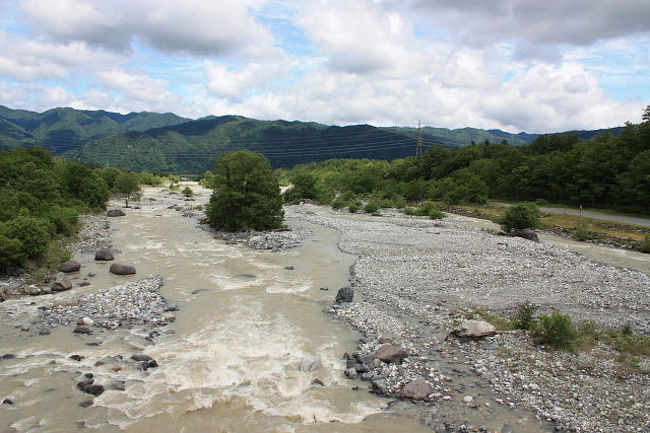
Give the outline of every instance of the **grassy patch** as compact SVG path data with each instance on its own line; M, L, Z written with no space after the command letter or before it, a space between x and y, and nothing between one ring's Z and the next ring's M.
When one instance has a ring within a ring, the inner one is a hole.
M497 330L502 331L509 330L513 329L512 324L510 320L499 315L482 309L477 309L473 312L472 316L478 315L485 321L491 324L497 328Z
M519 329L528 331L535 342L557 350L580 351L589 351L600 345L607 347L615 352L614 358L623 368L633 372L639 372L650 375L650 370L646 371L642 365L642 359L650 357L650 335L634 334L629 325L619 329L603 327L593 320L584 320L578 324L574 323L570 316L554 311L550 314L535 314L537 309L531 302L527 301L520 305L518 311L509 318L481 309L477 309L465 315L469 319L479 317L495 326L500 331Z
M589 227L589 226L586 222L582 222L577 225L576 226L573 231L574 238L579 241L585 241L591 238L590 234Z

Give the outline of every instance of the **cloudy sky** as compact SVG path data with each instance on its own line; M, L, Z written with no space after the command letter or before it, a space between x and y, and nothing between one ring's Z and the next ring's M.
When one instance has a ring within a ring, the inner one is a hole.
M323 0L0 0L0 105L40 111L59 106L116 111L169 111L192 118L208 115L238 114L261 119L303 120L342 125L365 123L386 126L416 126L418 119L425 125L454 128L463 127L499 128L512 132L547 132L617 126L627 121L639 122L644 107L650 103L650 0Z

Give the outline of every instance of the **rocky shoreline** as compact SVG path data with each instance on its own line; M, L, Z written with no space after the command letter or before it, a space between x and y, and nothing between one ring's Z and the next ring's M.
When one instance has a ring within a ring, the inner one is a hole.
M643 371L627 369L616 361L616 353L610 348L599 345L588 352L574 353L550 350L533 344L529 336L522 331L509 331L478 340L446 338L463 319L477 318L477 308L507 316L526 300L533 302L543 312L554 310L569 314L574 320L593 319L606 326L619 327L626 325L647 336L650 332L650 278L645 274L627 269L604 266L550 244L537 243L518 238L502 237L458 224L464 217L452 215L438 222L419 217L409 217L390 211L382 211L382 216L356 215L315 206L291 206L289 213L295 218L337 229L341 232L340 249L359 257L353 268L351 284L357 295L355 302L332 306L328 312L363 334L356 353L347 356L348 367L356 371L370 391L390 397L417 397L419 415L434 431L522 431L635 432L650 429L650 376ZM377 360L377 352L388 344L409 354L398 362ZM508 425L488 427L484 421L505 416L503 410L520 420L511 430Z

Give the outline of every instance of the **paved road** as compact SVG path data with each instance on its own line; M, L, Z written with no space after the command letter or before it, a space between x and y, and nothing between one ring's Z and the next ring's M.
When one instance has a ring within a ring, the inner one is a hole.
M598 219L627 224L633 224L643 226L650 227L650 219L608 214L594 211L582 210L582 216L585 217ZM547 207L539 207L540 211L548 213L563 214L578 216L581 215L579 209ZM506 206L510 206L509 204L503 203L499 203Z

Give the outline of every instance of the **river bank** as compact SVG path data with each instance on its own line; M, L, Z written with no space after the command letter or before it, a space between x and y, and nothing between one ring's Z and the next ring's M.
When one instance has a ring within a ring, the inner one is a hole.
M97 432L181 431L198 433L211 430L261 432L327 432L335 422L337 432L427 432L418 419L386 410L391 401L361 391L346 379L340 353L353 350L359 334L322 313L323 305L331 305L337 288L346 284L353 258L337 249L338 233L333 229L287 218L290 231L246 236L246 241L223 240L220 235L198 224L202 206L210 194L193 184L196 201L187 201L179 194L156 188L145 189L140 208L124 209L125 217L95 216L96 238L88 231L75 256L82 270L68 274L73 287L68 291L28 296L16 296L0 304L0 331L4 338L0 354L0 399L9 401L0 406L0 431L19 432L91 430ZM110 263L93 260L97 239L112 247L116 260L136 267L136 275L114 275L109 272ZM398 401L407 414L410 405Z
M642 431L650 427L650 383L648 373L624 369L615 360L615 355L606 347L596 347L590 352L571 353L544 349L534 345L523 332L502 333L477 342L445 338L459 321L470 316L479 308L506 316L527 300L539 306L542 313L554 310L569 314L576 320L594 319L604 325L615 327L627 325L642 333L650 333L650 280L646 274L628 269L605 266L549 243L534 243L523 239L501 237L467 226L467 218L451 215L439 222L385 211L381 217L356 215L308 205L290 207L290 212L308 221L335 228L341 232L340 248L359 257L353 268L352 286L360 297L354 303L330 309L330 313L364 334L358 348L363 355L370 355L387 340L407 349L410 355L401 365L385 366L377 373L386 392L393 395L416 378L426 380L433 390L428 403L421 404L421 415L435 431L456 431L490 429L503 432L508 426L485 425L486 415L497 405L511 408L517 423L511 431L544 431L544 424L531 425L530 417L545 420L556 430L587 432L621 432ZM458 425L463 416L474 426Z
M630 432L648 429L648 375L621 367L606 346L575 354L539 348L522 332L505 332L473 342L446 337L461 320L475 316L477 308L507 315L528 299L546 312L556 308L578 319L592 318L611 326L629 325L638 332L649 333L648 276L625 268L604 266L549 242L537 244L523 239L496 236L472 219L451 215L438 222L383 209L379 216L334 211L324 207L305 205L286 207L289 231L233 235L217 233L198 223L208 192L199 190L196 202L162 190L149 189L140 209L127 210L126 218L91 217L74 248L84 265L73 277L74 289L54 295L22 297L1 305L6 318L0 325L8 344L2 353L17 355L0 363L6 382L0 381L1 394L15 401L9 416L12 431L30 431L35 416L48 426L65 426L76 418L100 431L173 431L174 426L196 432L223 422L240 431L328 431L331 422L337 422L338 431L418 431L421 422L434 431L544 432L553 430L587 432ZM138 269L138 276L116 277L107 273L107 265L93 262L94 249L106 245ZM93 413L79 409L80 391L67 387L84 378L89 373L100 383L125 387L127 392L112 390L80 404L91 405ZM402 363L373 362L372 355L387 343L406 350ZM372 361L364 379L348 380L345 375L349 361L339 359L346 351L354 360ZM414 405L401 398L408 383L426 383L424 398ZM353 303L332 305L337 288L349 282L356 292ZM93 316L94 335L72 334L79 316ZM157 359L156 367L147 371L129 358L143 354ZM62 400L65 410L43 418L43 409ZM99 315L123 312L124 321L102 319ZM321 309L356 332L347 331L321 313ZM140 276L163 273L164 280ZM302 363L323 367L305 371ZM45 324L52 335L38 335ZM384 396L379 400L365 390ZM51 386L41 383L49 375Z

